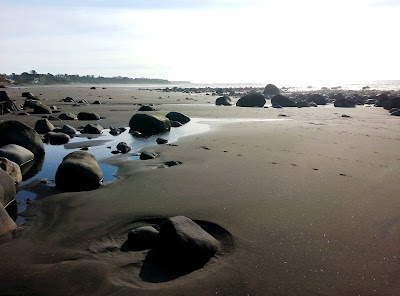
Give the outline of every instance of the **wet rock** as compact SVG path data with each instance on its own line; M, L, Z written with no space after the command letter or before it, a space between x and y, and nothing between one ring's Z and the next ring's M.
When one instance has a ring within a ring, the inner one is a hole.
M116 148L119 150L117 151L120 151L122 153L126 153L130 151L131 151L132 148L125 142L122 142L118 143L118 144Z
M149 106L142 106L137 110L140 111L155 111L155 109L153 107Z
M280 105L271 106L274 108L280 109L284 108Z
M121 134L122 132L120 128L114 127L110 127L110 132L109 132L110 134L115 136Z
M34 154L29 150L23 147L16 144L8 144L1 147L0 148L0 157L4 157L16 163L20 166L21 166L33 160L34 158Z
M171 120L171 127L181 127L182 125L180 122Z
M229 99L231 98L227 96L223 96L218 98L217 97L215 104L219 106L229 106L233 105L233 103L231 99Z
M95 104L101 105L101 102L97 100L92 103Z
M50 133L48 137L49 141L51 145L62 145L67 143L70 141L71 137L67 134L61 132L57 132L55 133Z
M64 102L70 102L75 103L76 102L73 98L69 97L67 97L61 100Z
M171 127L171 124L169 119L163 116L150 114L143 114L140 113L133 115L129 122L129 126L132 131L140 132L143 136L149 136L169 132Z
M56 173L55 180L56 186L61 189L67 191L85 191L99 188L103 180L103 175L95 157L90 153L83 151L76 151L67 155L59 166Z
M348 108L351 107L355 107L356 104L355 101L349 99L343 98L339 98L335 100L334 105L336 107L344 107Z
M35 114L52 114L52 111L50 107L45 104L40 102L36 102L34 105L33 109Z
M20 167L18 164L4 157L0 157L0 169L1 169L9 174L14 181L15 184L20 184L22 181L22 175Z
M128 132L134 137L141 137L142 134L141 133L137 131L132 131L132 130Z
M78 120L100 120L100 116L96 113L92 112L82 112L78 113L78 117L77 115Z
M156 140L157 144L161 145L164 144L168 143L168 140L161 138L157 138Z
M76 115L71 113L63 113L59 114L58 118L62 120L76 120L78 119Z
M265 88L263 92L264 95L269 96L274 96L280 94L280 92L279 88L272 84L268 84Z
M183 163L179 161L168 161L163 164L167 167L170 167L180 165Z
M243 107L262 107L265 105L266 101L264 96L260 93L254 92L255 93L250 93L246 95L241 97L236 104L236 106Z
M33 97L34 95L30 92L22 92L21 96L24 97Z
M326 98L323 96L319 94L314 94L310 95L307 99L308 102L313 102L318 105L326 105L327 101L326 103Z
M46 119L39 119L35 124L35 131L40 134L44 134L50 132L54 130L54 125Z
M177 112L169 112L166 116L169 120L174 121L176 121L182 124L185 124L189 122L190 120L191 119L187 116L181 113Z
M271 98L271 102L273 107L278 105L282 107L297 107L296 102L289 98L289 97L281 95L276 95Z
M101 134L103 130L103 127L101 125L97 124L88 124L81 130L81 134Z
M69 125L63 125L62 130L62 132L70 136L74 136L77 132L75 128Z
M156 152L152 151L143 151L142 153L141 151L140 158L142 160L147 160L156 158L159 155Z
M351 118L351 116L344 114L343 113L341 117L346 118Z
M155 246L159 232L152 226L143 226L132 230L128 233L128 239L127 241L128 247L133 249L140 250L153 248Z
M318 105L314 102L310 102L309 105L311 107L318 107Z
M0 201L0 236L2 236L10 232L16 228L17 227L15 223L8 214L4 207L4 206Z
M197 224L189 218L182 216L170 217L163 223L161 224L158 236L157 250L161 259L172 267L185 268L201 267L207 263L209 259L215 255L218 251L220 246L219 242L212 236L204 230Z
M16 195L16 188L15 183L11 176L6 172L4 170L0 169L0 202L3 206L1 206L2 209L5 205L6 207L10 202L14 200Z
M396 111L391 113L391 115L396 116L400 116L400 110L398 110Z

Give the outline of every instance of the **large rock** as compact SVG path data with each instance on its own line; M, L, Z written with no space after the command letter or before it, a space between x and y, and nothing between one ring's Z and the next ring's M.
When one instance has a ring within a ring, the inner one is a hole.
M103 127L101 125L97 124L88 124L81 130L81 134L101 134L103 130Z
M231 99L229 99L231 98L227 96L224 96L217 98L215 104L219 106L231 106L233 104Z
M21 110L20 105L14 101L11 100L8 96L7 92L5 91L0 91L0 103L2 104L3 108L3 110L13 111L17 111ZM1 114L4 112L0 113Z
M6 172L4 170L0 169L0 202L3 206L7 206L10 202L14 200L16 195L16 190L15 183L11 176Z
M20 166L21 166L33 160L34 158L34 154L29 150L23 147L16 144L8 144L1 147L0 148L0 157L4 157L16 163Z
M355 107L356 104L355 101L345 98L337 98L334 103L334 106L337 107Z
M169 120L174 121L180 122L181 124L185 124L189 122L190 120L191 119L187 116L181 113L177 112L169 112L166 116Z
M22 175L20 167L18 164L4 157L0 157L0 169L1 169L9 174L14 181L15 184L18 184L22 182Z
M243 107L262 107L265 105L266 101L264 96L263 95L263 94L256 92L252 93L250 93L246 95L241 97L236 104L236 106Z
M323 96L319 94L313 94L311 95L307 98L308 103L309 102L313 102L317 104L318 105L326 105L326 98Z
M15 223L8 214L4 207L2 203L0 203L0 236L2 236L13 230L17 227Z
M78 119L76 115L71 113L61 113L58 117L59 119L64 120L76 120Z
M386 101L388 101L390 98L388 94L384 93L381 94L376 97L376 106L379 107L383 107Z
M389 110L393 108L400 108L400 97L394 97L389 99L384 102L383 107L384 109Z
M36 102L33 107L35 115L36 114L52 114L52 111L50 107L45 104L44 104L40 102Z
M35 131L40 134L45 134L54 130L54 125L46 119L39 119L35 124Z
M278 106L278 105L282 107L295 107L297 106L295 101L286 96L280 95L276 95L271 98L272 107L273 106Z
M300 100L296 102L296 105L299 107L310 107L310 105L308 101L302 100Z
M70 136L74 136L76 133L77 132L75 128L69 125L63 125L62 128L62 132Z
M61 189L67 191L85 191L99 188L103 180L103 174L99 166L95 157L90 153L83 151L76 151L67 155L59 166L56 173L55 180L56 186Z
M71 138L68 134L61 132L53 132L48 135L48 138L51 145L61 145L65 144L69 142Z
M171 127L171 124L169 119L163 116L158 115L144 114L139 114L139 113L132 116L130 120L129 125L131 131L135 131L140 132L142 136L147 136L165 133L170 131Z
M77 116L78 120L100 120L100 116L96 113L90 112L79 112Z
M157 249L160 253L162 259L168 262L172 266L180 268L201 267L212 257L218 252L220 243L216 239L204 230L197 224L189 218L182 216L178 216L169 218L160 226Z
M0 147L9 144L16 144L21 146L29 150L34 154L43 153L45 151L42 139L37 132L28 126L18 121L7 121L0 123Z
M263 92L264 95L269 96L274 96L280 94L280 92L279 88L272 84L268 84L265 88Z

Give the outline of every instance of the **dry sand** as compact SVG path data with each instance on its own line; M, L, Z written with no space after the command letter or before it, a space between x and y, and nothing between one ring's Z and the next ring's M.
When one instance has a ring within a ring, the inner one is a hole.
M0 295L399 295L400 217L400 154L399 118L391 116L382 108L358 106L350 109L329 107L272 109L207 106L217 97L188 94L138 90L126 87L90 90L85 87L41 87L28 89L49 104L57 105L64 112L96 111L105 118L100 123L104 126L125 126L138 108L134 103L153 103L160 115L176 110L192 117L209 119L211 131L180 139L176 146L158 146L153 149L161 153L158 158L149 161L131 160L115 157L107 161L119 166L119 179L95 191L75 193L48 192L32 206L36 213L32 221L15 233L15 238L3 238L0 245ZM157 223L167 216L183 215L195 220L209 222L210 229L223 243L226 248L203 268L176 278L148 264L145 251L129 252L121 248L131 227ZM73 107L71 103L59 103L65 96L92 101L98 100L105 104ZM32 125L40 116L21 116L3 115L1 119L17 119ZM159 164L169 160L183 161L182 165L164 169L155 169ZM214 118L225 119L291 119L286 121L215 121ZM12 99L19 98L23 89L6 89ZM73 122L76 127L85 123ZM345 113L352 118L342 118Z

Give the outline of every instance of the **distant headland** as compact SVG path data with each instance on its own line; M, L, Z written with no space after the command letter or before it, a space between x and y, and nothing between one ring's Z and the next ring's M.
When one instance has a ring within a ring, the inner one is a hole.
M132 78L119 76L113 77L106 77L90 75L83 75L55 74L48 73L46 74L39 74L34 70L17 74L13 73L9 75L7 74L0 74L0 84L5 85L14 85L31 84L44 85L67 84L163 84L167 85L176 83L165 79L145 78ZM190 84L190 81L181 81L178 83L185 83Z

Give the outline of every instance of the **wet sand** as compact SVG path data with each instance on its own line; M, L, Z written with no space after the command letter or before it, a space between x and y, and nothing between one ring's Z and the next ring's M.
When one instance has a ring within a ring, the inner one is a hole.
M161 153L157 159L145 161L135 160L127 161L119 156L106 161L119 166L118 180L94 191L75 193L46 192L46 196L32 204L33 221L16 231L14 239L2 238L0 246L0 295L265 295L398 295L400 288L399 274L400 238L398 231L400 224L399 182L400 156L399 118L391 116L382 108L359 106L350 109L334 107L269 109L207 106L217 98L198 94L166 93L125 88L90 89L86 87L29 88L50 105L56 105L64 112L94 111L106 118L99 122L104 126L126 126L140 103L153 103L159 114L177 111L192 117L209 118L210 131L181 139L173 146L164 145L152 148ZM205 221L224 243L225 249L201 269L177 278L150 266L146 258L146 251L128 252L121 248L130 229L138 225L152 225L168 216L183 215L197 221ZM92 101L98 100L105 104L73 107L71 103L60 103L65 96ZM2 115L1 119L18 119L33 126L39 115L22 116ZM291 119L286 121L213 121L214 118ZM183 165L157 170L159 164L170 160L181 161ZM15 100L23 90L7 89L9 96ZM67 122L77 128L87 122ZM345 113L352 118L342 118Z

